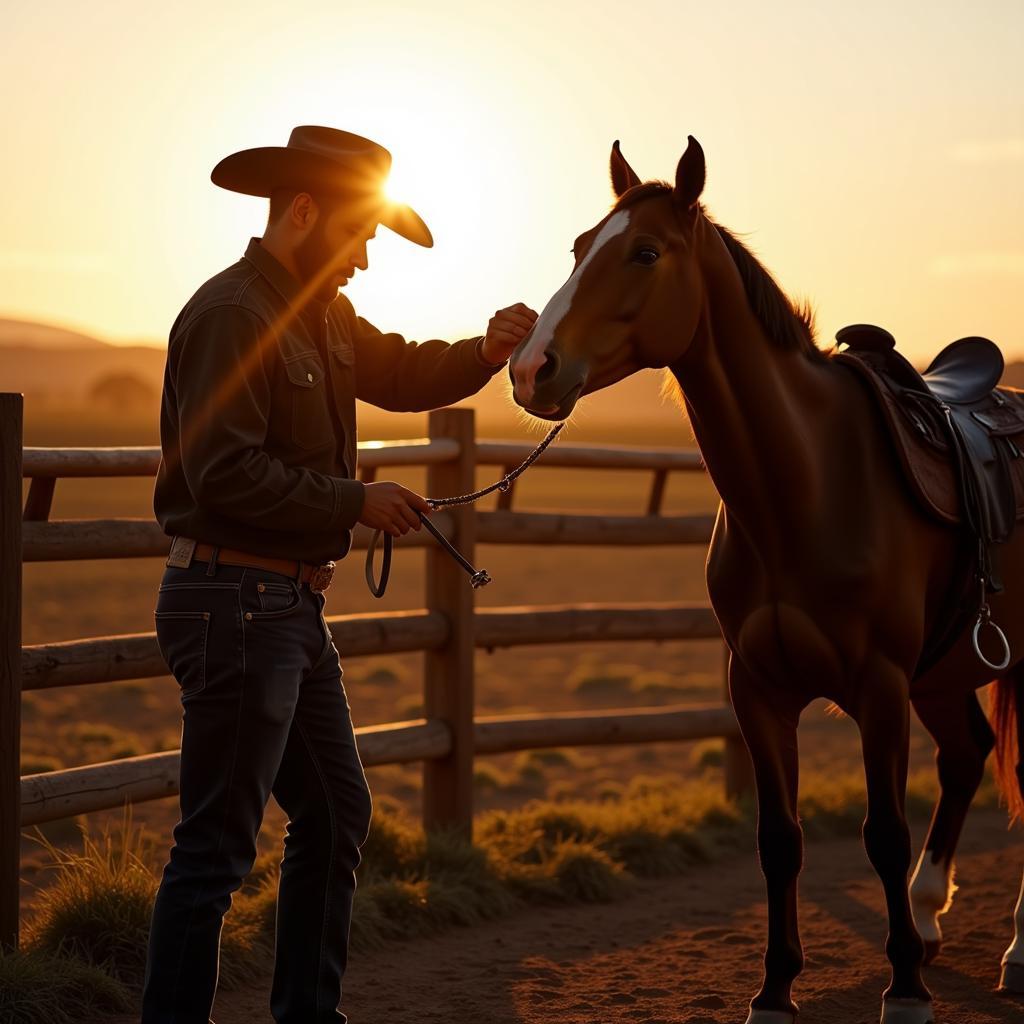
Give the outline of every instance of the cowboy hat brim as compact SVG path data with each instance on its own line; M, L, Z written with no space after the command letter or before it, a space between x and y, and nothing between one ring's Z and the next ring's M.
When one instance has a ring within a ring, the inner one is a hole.
M381 175L365 168L344 163L329 156L290 147L258 147L237 152L222 159L211 172L211 181L222 188L248 195L268 198L274 188L285 187L336 194L340 197L350 197L354 203L372 201L374 207L367 212L367 218L375 220L408 240L425 247L432 247L433 239L430 230L417 212L407 205L387 200L380 191Z

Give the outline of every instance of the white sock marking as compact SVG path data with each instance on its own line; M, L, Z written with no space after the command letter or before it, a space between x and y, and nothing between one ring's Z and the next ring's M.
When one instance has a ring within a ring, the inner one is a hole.
M1005 953L1001 961L1003 965L1010 964L1024 967L1024 880L1022 880L1021 890L1016 906L1014 916L1015 935L1012 943Z
M922 939L927 942L941 942L941 929L937 919L949 909L956 887L953 881L953 868L946 872L941 864L933 863L930 850L922 852L910 886L911 905L915 923Z

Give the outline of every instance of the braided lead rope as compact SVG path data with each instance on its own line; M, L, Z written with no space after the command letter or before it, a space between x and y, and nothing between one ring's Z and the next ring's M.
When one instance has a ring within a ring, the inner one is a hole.
M460 496L439 499L427 498L428 504L434 509L471 503L497 490L503 492L507 491L516 478L524 472L546 449L566 424L563 420L550 430L547 436L519 466L505 475L502 479L482 489Z
M471 493L453 497L436 499L425 499L433 510L472 503L496 490L505 492L512 484L546 449L566 424L564 420L551 429L546 437L520 465L493 484ZM385 533L380 581L374 579L373 559L382 531L376 530L367 551L365 573L368 586L374 597L380 598L384 595L390 575L394 537ZM493 580L484 569L477 570L421 512L417 512L422 523L440 544L460 565L471 576L471 585L475 589L485 586Z

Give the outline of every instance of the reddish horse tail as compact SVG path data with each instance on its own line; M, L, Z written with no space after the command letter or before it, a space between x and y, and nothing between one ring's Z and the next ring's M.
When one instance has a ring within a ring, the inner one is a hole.
M1024 730L1024 669L1017 667L1004 677L997 679L993 684L990 694L990 707L991 721L996 737L996 762L995 773L997 784L1009 810L1011 821L1024 817L1024 767L1021 763L1021 757L1024 752L1022 737Z

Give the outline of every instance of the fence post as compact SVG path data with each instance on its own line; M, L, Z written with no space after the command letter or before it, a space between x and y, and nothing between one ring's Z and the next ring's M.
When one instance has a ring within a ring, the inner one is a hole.
M0 948L17 948L19 933L20 800L21 629L22 563L21 530L22 502L23 395L3 392L0 396Z
M754 793L755 787L752 762L748 751L741 736L725 737L724 756L724 776L726 797L730 799L740 798ZM728 646L723 643L723 695L725 702L731 706L728 677L730 653Z
M426 603L428 610L442 612L449 621L450 633L446 646L425 653L424 708L426 717L445 720L451 729L453 748L445 758L423 761L423 823L425 828L452 827L469 840L472 833L473 724L474 714L474 592L465 571L439 546L432 544L426 550ZM460 445L456 460L430 465L427 476L427 496L442 497L471 492L475 487L476 442L474 410L462 408L446 408L429 413L429 438L454 438ZM449 509L455 525L453 542L469 562L474 562L476 515L472 504Z

